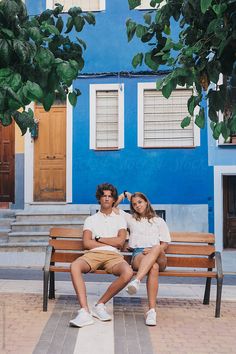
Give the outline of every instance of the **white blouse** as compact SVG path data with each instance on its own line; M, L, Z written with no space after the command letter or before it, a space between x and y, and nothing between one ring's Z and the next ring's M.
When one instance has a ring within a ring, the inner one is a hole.
M120 214L124 216L127 222L130 231L129 242L129 246L133 248L142 248L151 247L155 245L160 244L160 241L169 243L171 239L168 227L165 221L160 217L155 217L149 220L147 218L143 218L139 221L134 218L131 214L127 213L120 209Z

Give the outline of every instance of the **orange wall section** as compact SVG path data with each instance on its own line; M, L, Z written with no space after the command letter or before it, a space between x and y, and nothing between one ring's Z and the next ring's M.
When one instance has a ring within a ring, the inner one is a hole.
M20 153L24 153L24 136L21 135L21 132L18 126L17 125L16 123L15 126L15 152L16 154Z

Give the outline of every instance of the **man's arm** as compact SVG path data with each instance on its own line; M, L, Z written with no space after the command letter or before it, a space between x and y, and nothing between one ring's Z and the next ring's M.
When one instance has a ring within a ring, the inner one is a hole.
M101 247L105 245L109 245L115 247L119 249L123 246L126 239L126 235L127 233L126 229L120 229L117 235L118 236L110 237L100 237L99 241L92 239L92 232L89 230L84 230L83 235L83 240L84 248L86 249L90 249L98 247Z

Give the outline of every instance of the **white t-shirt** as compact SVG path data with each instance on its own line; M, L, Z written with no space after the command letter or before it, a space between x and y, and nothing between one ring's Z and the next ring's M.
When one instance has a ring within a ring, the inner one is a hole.
M120 209L120 215L124 216L127 222L130 233L129 242L129 246L133 248L142 248L151 247L155 245L160 244L160 241L169 243L171 239L168 227L165 221L160 217L155 217L149 220L149 222L147 218L143 218L139 221L134 218L131 214L127 213Z
M83 230L90 230L92 233L92 237L94 240L95 236L99 236L104 238L115 237L117 236L120 229L127 229L127 223L123 216L122 215L118 215L113 212L111 214L107 215L99 211L97 213L93 215L88 217L85 221L84 225ZM116 248L108 245L103 245L105 246L93 248L92 250L100 251L105 250L118 252L120 251Z

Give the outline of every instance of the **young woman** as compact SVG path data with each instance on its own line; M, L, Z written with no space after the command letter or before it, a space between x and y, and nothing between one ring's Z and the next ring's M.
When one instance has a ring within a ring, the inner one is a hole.
M116 206L126 197L129 199L130 203L131 214L127 213L120 209L118 209L120 214L124 215L127 222L130 233L129 240L129 247L133 249L132 262L132 266L135 271L137 271L135 279L128 284L126 291L131 295L135 294L138 290L141 281L147 274L147 279L146 283L148 299L149 310L146 314L146 325L152 326L156 325L156 300L158 289L158 282L159 270L164 270L166 266L166 260L165 251L169 242L171 241L170 235L167 224L165 222L162 218L157 216L148 199L143 193L137 192L133 194L126 192L120 194L115 205Z

